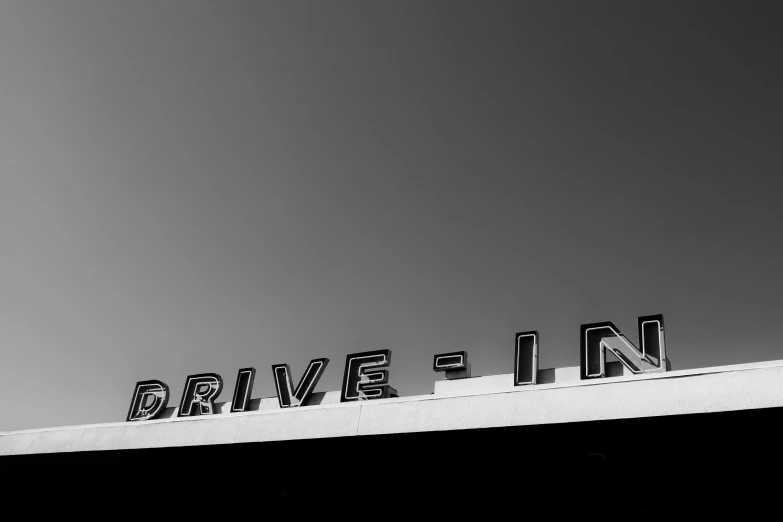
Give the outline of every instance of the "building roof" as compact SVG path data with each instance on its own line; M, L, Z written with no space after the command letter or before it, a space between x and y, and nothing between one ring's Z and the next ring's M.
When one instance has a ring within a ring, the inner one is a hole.
M762 409L783 406L783 360L632 376L615 362L605 379L579 380L579 367L539 370L537 385L514 387L512 374L436 382L434 392L428 395L347 403L340 403L340 392L316 392L305 407L280 409L276 397L253 400L250 412L230 413L229 403L220 404L216 415L179 418L174 415L174 408L167 408L159 419L140 422L123 422L8 432L0 434L0 455L14 455L219 445L240 443L352 437L570 423Z

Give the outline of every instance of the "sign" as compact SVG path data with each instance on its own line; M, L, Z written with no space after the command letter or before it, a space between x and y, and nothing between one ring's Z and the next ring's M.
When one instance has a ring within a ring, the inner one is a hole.
M149 420L155 418L167 405L169 398L169 388L165 383L155 380L141 381L136 385L126 421L134 421Z
M313 391L325 369L329 362L327 358L311 360L307 369L303 375L296 388L292 388L291 370L287 364L274 365L272 366L275 383L278 394L279 403L281 408L298 407L306 403Z
M620 360L632 373L636 374L667 371L669 368L665 353L665 347L662 315L638 317L638 332L641 348L637 348L619 329L610 322L597 323L581 325L580 332L581 379L587 379L605 377L605 354L607 349Z
M638 347L611 322L584 324L580 326L580 379L606 378L606 352L611 353L635 375L669 371L670 367L665 348L663 315L638 317ZM397 390L390 385L391 350L384 349L351 354L346 356L341 391L341 402L355 402L398 397ZM329 362L329 358L312 359L295 388L293 385L293 376L288 364L278 364L271 366L280 408L306 407ZM177 416L215 415L215 401L224 386L220 374L205 373L187 376ZM160 380L149 380L136 383L126 421L131 422L155 419L166 407L170 396L168 386ZM514 386L537 385L540 339L538 331L526 331L515 334L514 353ZM471 378L471 368L466 351L435 354L433 361L433 371L445 373L446 380ZM235 413L248 411L256 372L255 368L243 368L238 371L230 412Z
M243 368L238 371L231 408L231 412L244 412L248 409L256 372L255 368Z
M220 393L222 389L223 383L221 376L213 373L207 373L203 374L193 375L187 377L178 413L178 417L183 417L197 415L209 415L215 413L215 408L214 401Z
M347 355L341 394L341 402L347 402L361 400L397 397L397 391L388 384L389 378L389 372L386 368L391 364L391 350L378 350Z
M459 352L455 352L435 355L433 362L433 371L438 372L445 372L445 376L447 380L466 378L471 377L471 366L467 359L467 352L463 351Z

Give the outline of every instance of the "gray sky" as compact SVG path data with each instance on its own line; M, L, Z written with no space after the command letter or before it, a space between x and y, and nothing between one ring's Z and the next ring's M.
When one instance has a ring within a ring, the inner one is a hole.
M5 1L0 9L0 430L124 420L135 382L158 378L169 384L176 405L188 374L217 371L226 381L221 400L229 400L239 367L258 368L254 397L274 395L271 364L289 363L297 381L312 357L332 359L318 389L338 389L347 353L386 348L393 350L391 383L403 396L429 393L441 375L431 371L433 353L467 349L475 376L513 372L513 333L533 329L541 331L541 367L578 365L578 330L581 323L610 320L636 340L636 316L664 313L668 348L675 369L783 359L779 322L783 284L780 211L783 123L783 48L773 4L582 2L381 2Z

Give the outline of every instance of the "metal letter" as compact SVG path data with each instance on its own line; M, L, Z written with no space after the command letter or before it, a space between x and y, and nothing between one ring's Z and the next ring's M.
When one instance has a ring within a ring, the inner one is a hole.
M396 397L398 392L388 384L389 375L388 370L374 369L390 365L391 350L378 350L360 353L350 354L346 357L346 363L341 394L341 402ZM366 371L372 369L374 371Z
M161 381L156 380L140 381L136 385L126 421L136 421L149 420L154 418L167 406L169 398L169 387Z
M637 348L619 329L610 322L594 323L580 326L580 336L581 379L601 378L606 376L605 352L608 348L615 357L634 374L664 372L670 369L670 363L666 356L665 348L663 315L659 315L638 317L638 327L641 349Z
M538 365L539 339L539 335L538 331L529 331L516 334L515 358L514 369L514 385L516 386L533 384L537 383Z
M295 390L292 386L291 372L288 364L280 364L272 366L279 402L281 408L298 407L306 403L315 388L325 369L329 362L328 358L312 359Z
M231 412L243 412L247 410L250 400L254 382L254 378L256 373L256 368L242 368L238 372L231 408Z
M467 359L467 352L462 351L434 355L433 370L437 372L445 372L445 376L447 380L466 378L471 377L471 366Z
M180 417L196 415L210 415L215 413L214 399L218 396L222 389L223 383L221 376L213 373L207 373L188 376L186 380L186 385L184 389L179 409L178 416ZM197 411L193 412L193 405L198 405Z

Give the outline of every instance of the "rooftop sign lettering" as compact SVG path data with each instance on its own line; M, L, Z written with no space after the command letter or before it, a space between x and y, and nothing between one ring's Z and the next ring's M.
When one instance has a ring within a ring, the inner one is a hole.
M610 352L634 375L669 371L670 367L665 348L663 315L638 317L638 347L611 322L585 324L580 326L580 376L581 380L606 378L606 351ZM397 390L390 385L391 350L375 350L347 355L340 394L340 402L355 402L398 397ZM329 358L312 359L295 387L293 373L287 364L272 365L272 372L280 408L306 407L321 377L329 364ZM215 415L216 411L215 401L224 386L220 375L212 373L191 375L186 378L177 416ZM159 416L166 407L169 399L169 387L160 380L147 380L136 383L126 421L151 421ZM515 334L514 355L514 386L528 386L537 384L540 339L538 331L527 331ZM471 378L471 368L466 351L434 354L433 367L434 372L444 372L447 380ZM244 368L238 370L230 413L248 411L256 372L255 368Z

